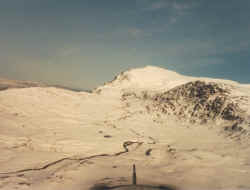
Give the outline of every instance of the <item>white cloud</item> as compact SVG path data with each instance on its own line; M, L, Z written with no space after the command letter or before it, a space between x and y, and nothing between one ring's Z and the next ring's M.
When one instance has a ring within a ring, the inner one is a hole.
M160 9L167 8L169 6L169 2L161 0L162 1L157 0L159 1L156 1L151 4L149 4L151 5L143 9L149 11L154 11Z
M145 11L156 11L160 9L168 8L172 9L176 11L183 11L188 10L194 7L195 5L195 3L191 1L187 2L181 2L177 0L137 0L136 2L139 7L140 8Z
M181 11L189 9L193 7L193 4L179 3L178 4L175 0L175 2L173 2L172 7L173 8L178 11Z
M168 20L169 22L169 24L173 24L177 22L179 18L191 12L193 8L198 6L199 5L198 3L191 0L187 1L173 0L137 0L136 2L139 9L140 10L144 12L153 12L162 10L167 11L169 15L170 15Z
M144 11L156 11L156 10L165 8L169 6L169 2L166 0L137 0L136 2L139 9L143 10Z

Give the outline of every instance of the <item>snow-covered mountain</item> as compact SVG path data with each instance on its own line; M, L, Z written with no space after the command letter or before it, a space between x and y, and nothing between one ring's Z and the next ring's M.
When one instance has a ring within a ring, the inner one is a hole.
M0 189L93 189L110 189L131 183L131 168L134 163L137 168L138 183L151 185L151 190L155 186L174 186L179 189L250 189L249 177L250 173L250 142L249 138L250 122L250 85L227 80L192 77L181 75L175 72L156 67L148 66L144 68L131 69L120 74L112 81L95 89L92 93L71 91L66 89L44 86L33 86L29 88L14 88L19 86L17 82L9 88L4 88L0 93ZM0 80L0 85L6 86L6 80Z
M105 94L118 96L123 101L131 102L133 98L140 100L144 103L146 108L152 112L175 116L181 120L193 123L199 123L216 122L220 125L232 125L235 130L250 129L250 89L248 85L243 85L233 81L220 79L190 77L181 75L175 72L152 66L146 66L148 67L130 70L122 73L117 76L110 82L96 89L94 93L105 95ZM244 128L238 126L244 123Z
M176 72L153 66L148 66L141 68L133 69L123 72L118 75L111 81L106 83L102 86L98 87L94 92L100 93L104 93L110 91L131 89L135 91L149 90L154 91L152 90L159 91L165 91L182 84L193 81L200 80L210 82L217 82L226 84L230 85L234 85L243 86L238 83L233 81L228 80L208 78L194 77L186 76L176 73Z

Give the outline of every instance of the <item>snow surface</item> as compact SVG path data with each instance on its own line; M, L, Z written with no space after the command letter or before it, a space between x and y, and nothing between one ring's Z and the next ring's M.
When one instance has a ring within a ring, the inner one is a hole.
M149 111L145 108L151 101L131 97L124 101L121 96L126 92L138 94L144 91L154 94L164 92L188 82L198 80L217 83L230 89L232 96L243 96L245 102L239 105L249 114L249 107L250 85L243 85L233 81L217 79L201 78L184 76L175 72L156 67L146 66L148 67L129 70L117 76L115 80L97 88L93 93L77 92L51 87L38 87L0 90L0 189L8 189L65 190L90 189L94 184L103 183L111 187L121 184L131 184L132 164L136 164L137 170L138 184L169 185L182 189L250 189L250 141L247 133L231 132L224 131L222 126L215 123L203 124L194 124L179 120L175 117L157 112Z

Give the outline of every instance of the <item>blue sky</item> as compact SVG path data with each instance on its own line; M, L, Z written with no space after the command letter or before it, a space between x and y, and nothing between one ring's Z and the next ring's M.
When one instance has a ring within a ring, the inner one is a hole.
M0 0L0 77L5 77L13 79L39 81L84 89L91 89L113 78L116 74L129 68L140 67L147 65L153 65L176 71L186 75L213 77L230 79L245 83L250 83L250 0L244 0L125 0L15 0Z

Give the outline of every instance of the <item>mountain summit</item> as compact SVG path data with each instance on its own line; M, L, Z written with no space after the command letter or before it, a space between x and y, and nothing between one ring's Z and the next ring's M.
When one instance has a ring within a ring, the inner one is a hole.
M142 68L131 69L123 72L116 76L112 81L108 82L94 90L94 92L101 93L110 93L110 91L115 92L128 89L132 89L136 91L149 90L161 91L170 89L179 85L184 84L191 81L200 80L206 81L223 83L233 85L239 85L238 83L233 81L220 79L206 78L186 76L180 74L176 72L158 67L152 66L147 66Z
M159 90L163 88L169 88L185 82L191 80L191 77L189 77L183 76L173 71L170 71L159 67L151 66L147 66L143 68L141 68L131 69L127 71L125 71L116 76L113 80L96 89L97 92L103 91L107 91L108 89L112 90L117 89L115 90L130 89L136 89L140 90L144 89Z

